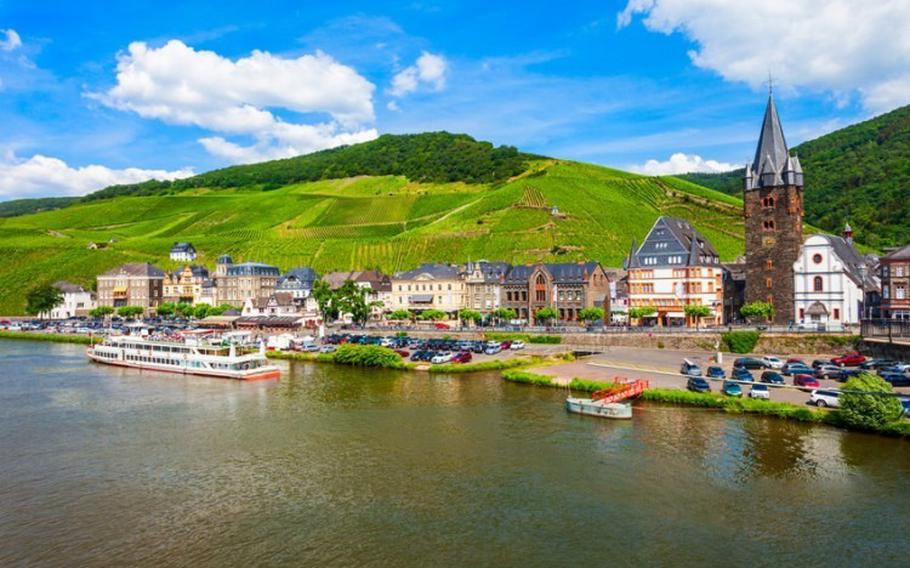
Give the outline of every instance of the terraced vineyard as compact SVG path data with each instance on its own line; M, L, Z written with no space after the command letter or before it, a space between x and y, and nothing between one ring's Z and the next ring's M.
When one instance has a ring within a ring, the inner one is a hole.
M423 261L461 261L484 258L520 262L596 259L608 266L620 266L633 238L641 240L661 213L686 217L714 243L724 259L732 259L743 252L740 200L675 178L649 178L587 164L542 160L532 163L526 174L496 185L453 183L414 183L401 176L361 177L293 184L273 190L203 189L171 195L103 199L25 216L0 219L0 314L22 313L25 292L33 283L66 279L89 286L97 273L128 261L150 261L165 269L176 266L166 258L175 240L191 240L200 252L200 261L211 266L219 255L228 253L238 260L257 260L276 264L283 269L310 264L319 271L376 268L391 272L415 266ZM90 251L89 242L105 243L107 247ZM558 207L559 216L550 215L552 206Z

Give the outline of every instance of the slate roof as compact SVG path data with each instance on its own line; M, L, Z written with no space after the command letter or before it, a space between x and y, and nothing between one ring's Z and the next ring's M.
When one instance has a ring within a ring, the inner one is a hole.
M882 261L895 261L910 260L910 243L908 245L893 251L881 258Z
M172 246L171 253L191 252L195 253L196 250L191 243L185 242L177 242Z
M392 292L392 284L389 276L377 270L367 270L359 272L354 280L360 283L368 283L373 291L379 291Z
M465 265L465 275L467 276L473 273L475 269L479 267L482 277L484 283L499 283L509 271L511 267L510 264L502 261L489 261L482 260L478 261L470 262Z
M578 284L586 281L586 276L590 276L600 265L597 261L578 263L550 263L535 265L521 265L513 266L506 276L504 282L508 284L527 284L530 277L537 267L542 267L553 279L555 284Z
M289 293L276 293L267 298L256 298L252 299L252 305L258 309L263 309L267 308L272 300L274 300L277 306L289 306L294 305L293 296Z
M747 166L744 178L744 186L746 190L787 184L803 186L803 172L798 157L790 157L789 152L773 97L770 93L753 162Z
M438 280L455 279L459 278L459 271L457 267L450 265L439 263L425 263L412 270L400 272L395 274L395 279L406 280L414 280L424 276L434 280Z
M164 278L164 272L158 268L148 263L127 263L103 273L101 277L115 277L120 276L137 277L160 278Z
M517 265L511 267L504 280L505 284L527 284L534 267L526 265Z
M713 266L719 264L719 254L712 244L691 225L687 220L675 217L661 216L655 222L642 244L636 250L634 239L632 250L626 261L626 268L680 266L695 266L708 265ZM683 257L684 263L669 263L670 256ZM656 258L656 263L647 263L645 258ZM665 246L659 247L658 243Z
M279 276L280 272L278 268L267 264L254 262L246 262L233 265L228 268L227 273L230 276Z
M65 281L57 281L52 284L52 287L58 289L61 293L68 294L83 293L87 291L82 287L78 285Z
M279 288L295 288L310 289L313 283L318 279L318 275L315 270L309 267L298 267L287 272L279 278L277 284Z
M217 264L233 264L232 256L228 255L220 255L217 260Z
M194 278L199 278L206 279L209 277L209 273L208 269L204 266L198 265L191 265L190 269Z

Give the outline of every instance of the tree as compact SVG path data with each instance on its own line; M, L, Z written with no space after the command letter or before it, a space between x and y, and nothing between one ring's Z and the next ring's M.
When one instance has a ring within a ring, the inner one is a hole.
M695 320L697 329L699 329L700 319L712 315L712 310L707 306L699 304L688 304L684 306L684 314Z
M104 318L114 313L114 308L110 306L99 306L89 311L89 315L94 318Z
M334 295L337 308L340 313L346 313L351 315L353 322L362 324L366 322L369 318L372 308L383 306L382 302L378 301L371 302L367 300L369 294L369 290L359 285L355 282L347 279Z
M603 321L605 316L605 310L600 307L586 307L588 308L581 309L578 314L579 319L590 324L597 321Z
M630 319L639 320L645 317L651 316L656 314L657 312L656 308L652 306L640 306L636 307L631 307L628 311L628 315Z
M470 309L463 309L459 311L459 317L463 322L467 322L475 325L482 320L483 317L481 313L478 311Z
M338 318L340 314L340 310L338 305L337 296L326 281L320 278L314 282L311 293L317 304L324 320L328 323L330 323Z
M740 309L740 314L747 319L756 318L762 318L769 322L773 319L775 311L773 305L767 302L751 302L743 305Z
M135 317L140 315L145 312L144 308L140 306L124 306L117 309L117 314L122 317L127 319Z
M903 418L903 409L901 403L893 394L892 385L877 375L864 373L849 379L841 390L840 400L841 406L840 415L848 426L865 429L877 429Z
M193 306L192 317L199 319L203 319L211 315L214 315L214 312L218 309L206 303L201 303Z
M540 309L534 314L536 322L546 322L548 325L559 316L555 308L549 307L545 307Z
M178 302L174 307L175 313L184 318L191 317L194 313L195 308L192 304L184 302Z
M156 308L156 313L158 316L168 318L174 315L175 311L175 304L172 302L165 302L160 304Z
M63 296L60 290L49 284L44 284L33 287L26 295L26 313L33 316L36 316L43 313L48 313L54 308L63 302Z
M508 321L512 320L517 318L517 313L514 309L510 308L501 307L496 309L492 313L493 318L497 320L497 323L501 323L503 320Z
M408 310L402 309L398 309L388 314L388 319L395 320L411 320L413 316Z
M439 321L447 318L447 314L440 310L436 309L427 309L422 312L417 318L424 321Z

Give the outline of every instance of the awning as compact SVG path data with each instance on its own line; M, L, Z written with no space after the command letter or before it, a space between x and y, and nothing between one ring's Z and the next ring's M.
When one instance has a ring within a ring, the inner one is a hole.
M127 287L115 287L112 291L116 294L125 294L127 291Z
M675 318L685 318L685 316L684 312L668 312L664 315L666 315L666 317Z
M820 302L815 302L810 305L806 311L806 314L812 316L825 316L829 313L825 305Z
M425 295L423 294L421 295L413 295L409 296L409 303L433 303L433 295L429 294Z

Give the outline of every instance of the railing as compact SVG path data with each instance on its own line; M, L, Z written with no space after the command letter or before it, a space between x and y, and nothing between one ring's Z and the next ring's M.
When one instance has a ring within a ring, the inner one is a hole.
M889 340L900 339L910 339L910 320L886 319L866 319L862 321L861 330L862 337L879 338L888 338Z

